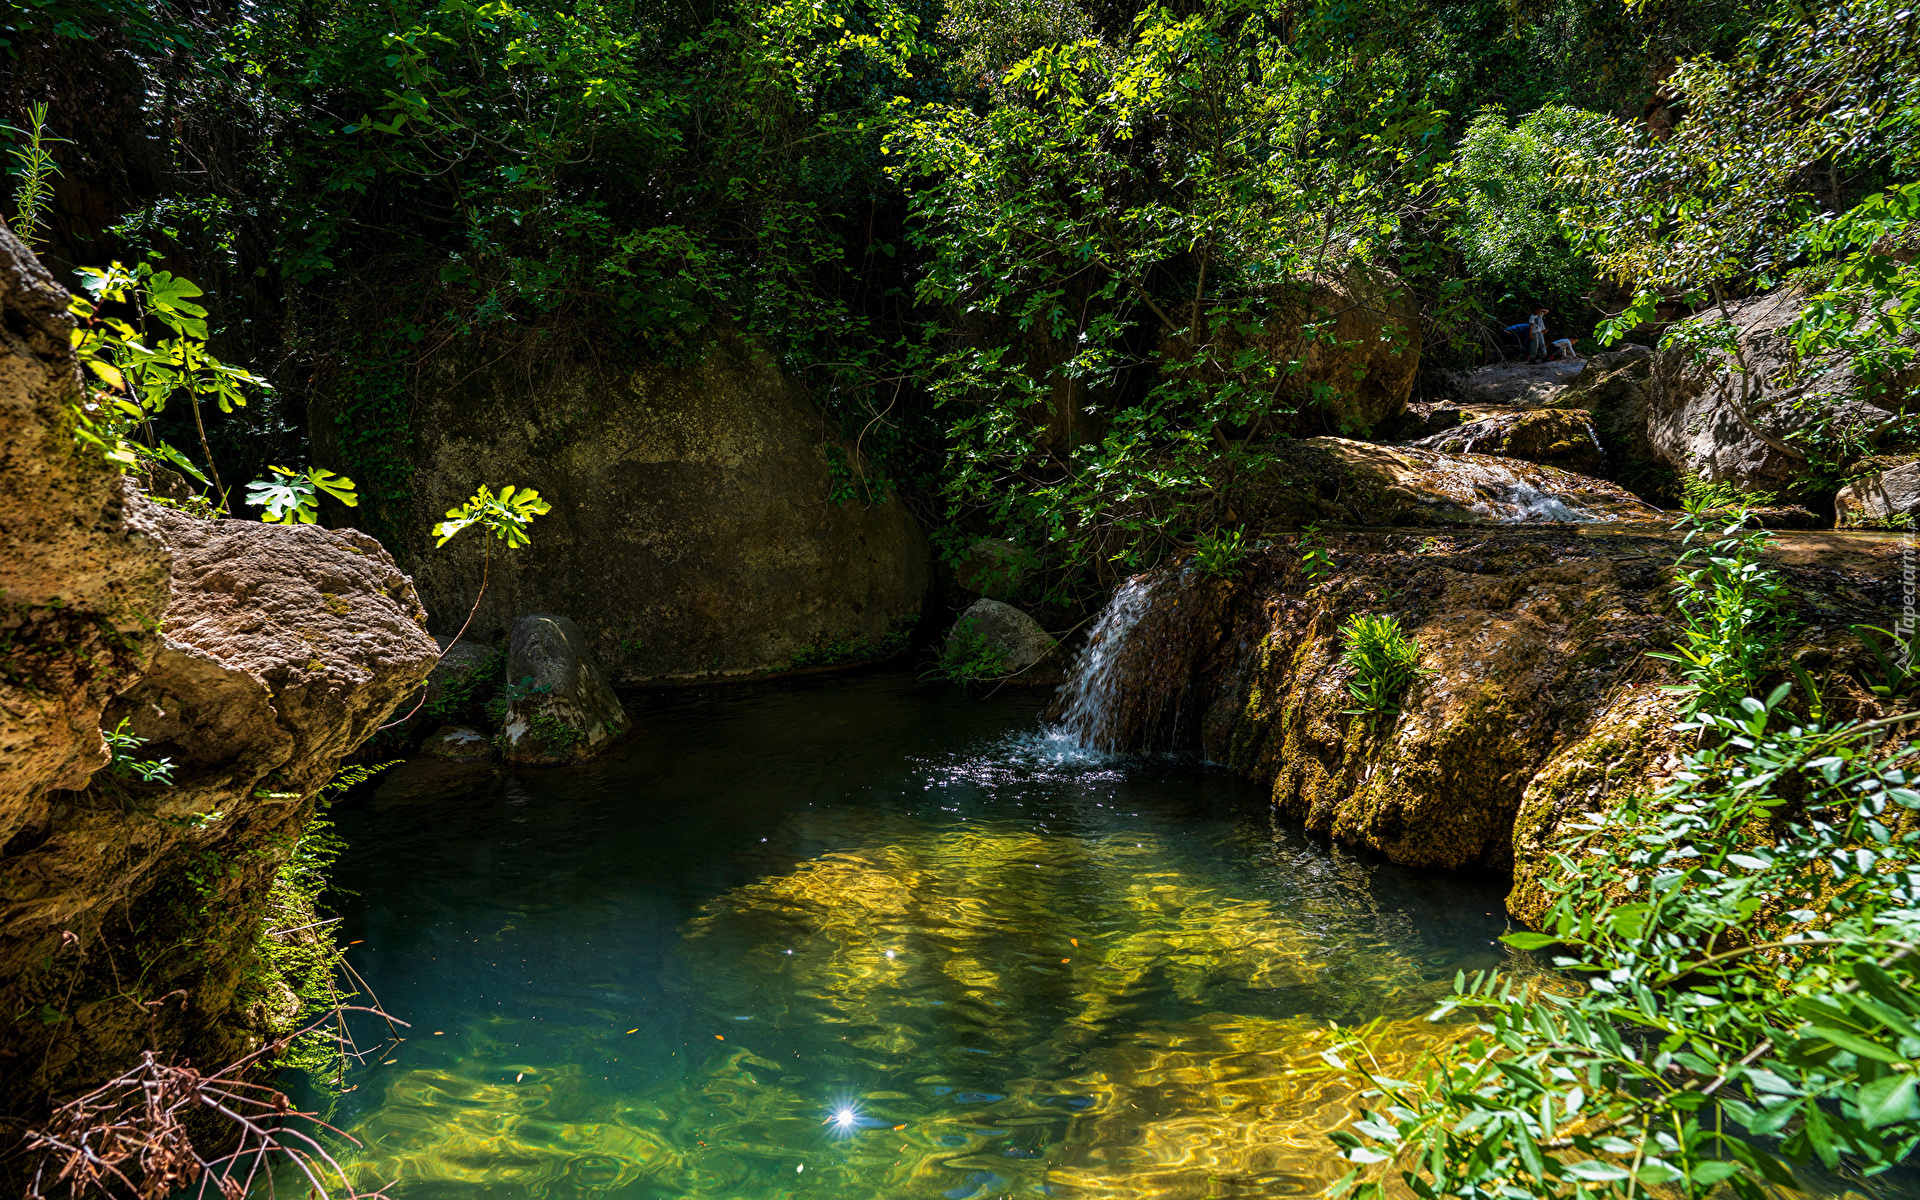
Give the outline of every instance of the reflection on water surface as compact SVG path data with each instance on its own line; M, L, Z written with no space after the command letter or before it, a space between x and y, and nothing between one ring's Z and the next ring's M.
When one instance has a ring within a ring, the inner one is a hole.
M1196 764L1095 759L1038 734L1038 698L971 699L887 674L849 681L644 699L635 714L644 733L608 760L583 771L494 775L466 794L423 799L395 789L338 814L352 845L340 882L360 894L342 904L368 980L414 1030L390 1063L357 1073L333 1113L366 1147L347 1156L364 1187L399 1179L396 1196L949 1198L1278 1196L1310 1192L1341 1173L1321 1135L1349 1114L1347 1090L1316 1066L1325 1022L1384 1018L1388 1043L1411 1050L1440 1032L1418 1018L1460 969L1494 964L1503 927L1497 886L1400 870L1312 843L1273 821L1260 789Z

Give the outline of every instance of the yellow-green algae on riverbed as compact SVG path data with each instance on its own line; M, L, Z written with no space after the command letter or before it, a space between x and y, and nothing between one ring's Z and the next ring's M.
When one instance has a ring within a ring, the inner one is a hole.
M478 1084L455 1072L420 1070L392 1076L380 1114L352 1132L368 1144L354 1159L358 1182L512 1183L540 1196L629 1189L645 1180L663 1193L704 1196L1010 1194L1171 1197L1311 1191L1341 1173L1323 1135L1353 1115L1351 1088L1317 1057L1327 1043L1325 1019L1277 1019L1224 1012L1149 1023L1108 1045L1108 1026L1149 980L1198 1005L1217 987L1313 990L1324 1014L1353 1020L1423 1008L1440 988L1390 951L1336 969L1319 938L1266 901L1240 898L1165 864L1166 846L1142 840L1125 847L989 827L930 830L899 818L878 846L832 852L783 875L725 893L688 924L683 953L719 1011L751 1010L756 1020L719 1036L699 1075L636 1096L606 1096L582 1067L533 1067L513 1082ZM792 1084L772 1034L798 1023L837 1028L851 1059L870 1058L890 1085L827 1098ZM941 1065L932 1012L963 1013L977 1038L1032 1065L991 1092L965 1091ZM1446 1032L1416 1018L1394 1022L1382 1035L1390 1049L1413 1050ZM1101 879L1099 908L1062 902L1060 883ZM1033 992L1071 996L1067 1019L1034 1017ZM521 1039L506 1022L470 1033L500 1046ZM1034 930L1051 931L1049 956L1023 947ZM926 1070L899 1069L924 1053Z
M1325 1134L1355 1115L1352 1085L1321 1061L1329 1026L1378 1020L1383 1066L1453 1032L1422 1019L1458 969L1498 963L1497 886L1412 874L1311 843L1277 823L1258 790L1199 764L1086 756L1033 733L1031 701L953 706L902 682L809 691L790 739L764 711L725 709L735 727L655 726L657 757L643 745L596 780L511 775L447 806L462 832L448 841L437 815L375 806L341 819L362 846L355 932L407 950L369 964L384 1003L417 1024L390 1064L352 1074L333 1120L363 1144L341 1154L360 1188L389 1184L394 1197L893 1198L1280 1196L1312 1192L1344 1171ZM813 768L819 732L876 692L926 734L882 755Z

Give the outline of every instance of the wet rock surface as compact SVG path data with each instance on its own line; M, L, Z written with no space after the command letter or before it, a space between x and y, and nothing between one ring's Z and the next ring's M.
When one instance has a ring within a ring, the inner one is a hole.
M507 685L510 701L501 737L504 757L510 762L551 765L582 761L600 752L631 727L630 718L590 654L579 626L567 616L537 614L517 619L512 626L507 665Z
M1223 583L1171 568L1141 578L1148 597L1117 651L1112 696L1102 718L1113 747L1197 752L1271 785L1275 806L1310 829L1410 865L1514 872L1516 915L1539 915L1530 882L1568 817L1657 782L1671 709L1658 686L1670 681L1666 664L1645 655L1669 647L1677 634L1669 594L1678 538L1663 531L1516 530L1325 534L1336 572L1317 586L1304 574L1298 549L1288 539L1249 558L1241 580ZM1894 545L1835 534L1782 534L1769 561L1785 574L1793 597L1791 657L1817 671L1845 664L1864 652L1850 625L1888 621L1899 584ZM1392 614L1420 647L1423 672L1391 718L1356 716L1338 629L1354 613Z
M1246 515L1256 528L1298 528L1309 523L1433 527L1560 522L1583 523L1658 523L1661 513L1617 484L1553 467L1494 455L1454 454L1418 447L1389 447L1337 438L1315 438L1272 445L1270 471L1252 481Z
M1604 453L1592 423L1592 414L1582 409L1542 408L1490 414L1408 443L1411 448L1430 449L1446 454L1479 454L1518 459L1590 474L1596 473L1603 467Z

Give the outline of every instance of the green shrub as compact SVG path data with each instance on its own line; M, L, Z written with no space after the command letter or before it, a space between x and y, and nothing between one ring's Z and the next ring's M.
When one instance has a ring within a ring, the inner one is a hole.
M969 684L997 678L1005 673L1006 660L1003 652L989 643L985 634L977 629L975 622L969 620L958 623L944 644L939 658L929 673L935 677L963 684Z
M1350 715L1364 715L1373 723L1399 713L1399 700L1420 674L1420 647L1401 630L1398 617L1355 613L1340 630L1343 643L1342 662L1355 673L1347 688L1360 707L1345 711Z
M1689 512L1675 524L1684 534L1674 592L1683 623L1682 639L1673 653L1650 652L1651 656L1680 664L1684 682L1669 689L1682 699L1683 713L1690 718L1702 711L1720 712L1757 690L1762 673L1771 665L1785 632L1779 615L1787 591L1779 576L1761 564L1770 534L1745 528L1748 513L1743 507L1730 514L1730 523L1720 528L1702 512ZM1709 546L1700 544L1707 536L1718 534Z
M877 637L838 639L797 651L788 662L791 668L837 665L883 660L904 653L910 646L912 632L918 621L917 616L894 621L888 632Z
M1747 507L1758 508L1770 507L1780 502L1777 493L1766 491L1744 492L1724 481L1710 481L1697 474L1689 472L1681 475L1679 485L1685 509L1690 513L1703 513L1707 511Z
M1196 538L1193 564L1200 573L1212 579L1231 579L1237 577L1251 548L1245 541L1243 528L1206 534L1201 534Z
M1658 1194L1688 1200L1724 1195L1757 1200L1799 1189L1793 1169L1817 1164L1876 1176L1920 1147L1920 1102L1913 1068L1920 1029L1920 833L1915 831L1912 744L1887 727L1908 717L1828 728L1798 725L1778 706L1784 685L1765 701L1745 697L1731 715L1705 714L1683 727L1711 744L1692 753L1656 798L1634 799L1574 830L1545 881L1553 905L1542 932L1506 936L1520 950L1562 948L1553 965L1582 974L1586 988L1546 992L1506 972L1462 976L1433 1019L1461 1013L1480 1021L1472 1036L1447 1043L1399 1080L1356 1066L1372 1111L1336 1139L1359 1168L1346 1179L1349 1188L1371 1164L1394 1164L1419 1196L1487 1199L1578 1196L1622 1200ZM1353 1195L1384 1200L1383 1180L1369 1179Z
M424 709L427 716L439 722L456 721L478 711L492 717L493 711L489 704L493 694L504 681L507 653L506 647L496 647L482 663L443 684L438 695Z
M1317 525L1310 525L1305 527L1299 536L1300 558L1301 568L1310 588L1318 585L1331 576L1335 568L1334 561L1325 547L1323 536Z

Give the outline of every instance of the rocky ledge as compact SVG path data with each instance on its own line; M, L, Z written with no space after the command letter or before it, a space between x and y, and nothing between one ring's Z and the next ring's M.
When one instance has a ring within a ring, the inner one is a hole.
M1669 595L1678 539L1662 531L1554 529L1324 534L1333 569L1322 583L1309 578L1294 537L1275 538L1227 582L1173 566L1139 578L1149 597L1120 647L1099 741L1120 748L1196 752L1271 786L1274 805L1315 832L1418 866L1511 872L1517 884L1508 906L1523 919L1540 915L1532 878L1570 817L1657 782L1676 762L1666 664L1646 654L1669 647L1677 633ZM1791 658L1818 674L1865 659L1852 624L1888 625L1899 585L1896 546L1837 534L1792 534L1779 538L1771 560L1788 578L1793 600ZM1356 713L1337 629L1355 613L1392 614L1420 646L1422 671L1397 716L1376 721ZM1871 695L1849 696L1838 682L1828 707L1874 711Z

